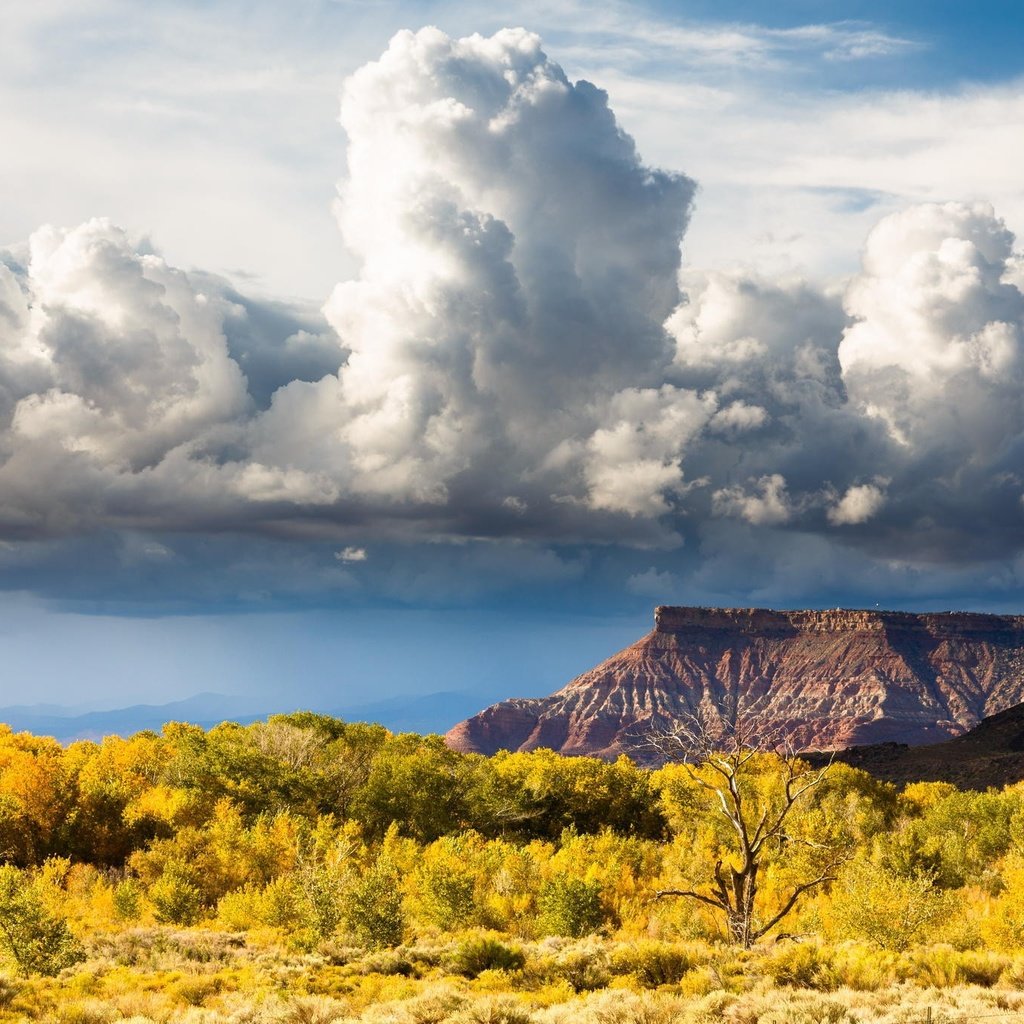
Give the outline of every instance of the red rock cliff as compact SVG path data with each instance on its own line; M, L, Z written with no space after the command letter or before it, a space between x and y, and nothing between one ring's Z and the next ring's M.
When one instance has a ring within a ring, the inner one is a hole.
M918 744L940 741L966 732L983 718L1024 701L1024 617L962 613L910 613L849 610L807 611L658 607L653 632L547 698L504 700L454 727L446 736L453 749L488 753L549 747L567 754L613 757L621 753L644 754L647 738L684 714L735 705L750 735L761 729L785 735L797 750L830 749L888 741Z

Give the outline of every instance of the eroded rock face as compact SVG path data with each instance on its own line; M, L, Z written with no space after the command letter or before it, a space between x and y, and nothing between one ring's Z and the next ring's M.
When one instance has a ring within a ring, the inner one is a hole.
M737 712L747 736L785 737L795 750L825 750L885 742L926 744L961 735L986 717L1024 701L1024 617L958 613L905 613L849 610L799 611L658 607L653 632L547 698L504 700L454 727L446 736L449 747L482 753L550 747L561 752L611 758L625 752L646 761L657 761L648 739L683 717Z

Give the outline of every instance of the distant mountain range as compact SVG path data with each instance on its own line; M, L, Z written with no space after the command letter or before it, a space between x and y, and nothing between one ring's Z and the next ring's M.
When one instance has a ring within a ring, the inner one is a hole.
M49 704L0 707L0 721L8 724L15 730L54 737L63 743L84 739L96 740L110 734L128 735L143 730L159 731L167 721L185 721L208 728L227 720L244 724L265 718L269 714L303 709L316 710L349 721L377 722L396 732L444 732L452 723L480 707L480 697L468 692L439 692L421 696L404 696L363 704L324 709L259 700L253 698L212 693L199 694L184 700L162 704L142 704L108 710L85 710Z
M656 609L655 631L547 698L505 700L467 718L481 703L478 693L446 692L315 709L349 721L375 721L397 732L440 732L463 717L447 734L448 745L463 751L529 750L544 746L564 753L611 757L623 752L653 764L649 737L681 717L701 710L734 714L750 735L786 736L794 749L810 752L835 750L837 758L893 781L944 779L975 788L1024 780L1024 642L1024 617L961 613L923 614L846 610L781 612L758 609L661 608ZM181 701L102 710L42 705L0 708L0 722L65 742L160 728L168 721L188 721L207 728L227 720L245 724L296 707L250 697L205 693Z
M611 757L625 753L652 764L661 759L651 739L688 715L737 720L753 742L759 737L783 738L796 750L838 750L857 745L890 742L909 744L937 743L968 731L984 718L1024 701L1024 616L843 610L809 611L659 607L653 632L548 697L500 701L449 730L446 741L456 750L481 753L549 747L563 753Z

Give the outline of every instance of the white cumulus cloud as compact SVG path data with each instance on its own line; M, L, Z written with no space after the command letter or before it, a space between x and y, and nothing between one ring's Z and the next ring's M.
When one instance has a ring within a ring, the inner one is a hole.
M726 552L732 539L765 529L802 538L804 552L845 545L910 564L1017 556L1024 440L1024 266L1008 228L986 203L919 204L881 219L868 238L859 274L823 287L792 275L773 280L741 268L681 267L680 247L695 190L689 177L645 165L599 87L570 80L533 34L520 29L458 39L426 29L395 35L385 53L346 80L340 105L348 158L336 208L338 225L359 269L327 298L323 318L245 297L212 275L175 268L149 244L100 219L69 229L44 228L0 258L0 541L82 535L109 530L240 533L324 539L327 563L363 561L371 541L374 572L384 572L377 542L511 543L515 556L494 555L495 565L533 559L539 573L575 582L584 563L542 550L560 542ZM638 574L633 588L670 582L656 575Z
M737 485L716 490L713 495L713 506L716 514L741 518L754 525L772 526L784 524L789 520L793 512L785 478L777 473L762 477L753 482L751 490Z
M852 485L844 494L827 512L828 519L834 525L852 525L864 523L873 517L885 503L886 497L884 490L875 484Z
M360 547L348 546L335 552L335 558L341 562L350 563L356 563L366 561L368 557L366 549Z

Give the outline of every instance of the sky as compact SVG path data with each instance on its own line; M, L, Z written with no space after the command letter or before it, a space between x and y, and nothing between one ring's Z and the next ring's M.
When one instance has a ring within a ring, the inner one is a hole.
M538 2L460 3L352 0L201 2L51 0L6 11L0 49L0 635L7 664L0 704L164 702L207 690L325 708L435 691L472 691L487 701L549 692L649 629L655 604L1020 611L1024 594L1024 140L1024 14L1011 2Z

